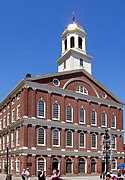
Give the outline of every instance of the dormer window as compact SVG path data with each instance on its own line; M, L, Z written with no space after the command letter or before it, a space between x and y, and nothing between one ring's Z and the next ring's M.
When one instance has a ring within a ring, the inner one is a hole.
M82 38L80 36L78 39L78 46L81 50L82 48Z
M75 46L75 42L74 37L71 37L70 40L70 48L74 48Z
M83 94L88 95L88 90L84 87L80 85L80 87L79 85L76 89L76 92L79 93Z

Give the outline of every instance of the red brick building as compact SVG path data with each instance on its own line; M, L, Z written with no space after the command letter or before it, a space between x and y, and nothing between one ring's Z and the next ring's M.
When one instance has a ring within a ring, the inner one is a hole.
M2 172L5 170L7 158L7 146L9 150L9 172L13 174L20 174L23 168L29 167L31 175L36 175L38 170L43 167L47 175L51 174L53 168L58 168L63 175L68 174L101 173L105 167L105 160L103 159L101 142L106 129L108 129L112 140L111 148L110 167L112 171L117 169L117 165L124 162L124 145L123 141L124 137L123 124L123 103L91 75L91 65L92 57L86 54L86 34L82 27L74 22L68 26L62 35L62 53L61 58L57 60L58 66L58 73L33 77L29 74L27 74L26 78L20 82L0 104L0 168Z

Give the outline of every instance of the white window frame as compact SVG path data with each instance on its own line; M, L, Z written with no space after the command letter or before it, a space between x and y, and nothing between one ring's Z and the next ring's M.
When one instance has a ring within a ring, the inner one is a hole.
M102 127L107 127L107 115L105 111L103 111L101 115L101 120ZM104 117L102 115L105 114L105 125L103 125L102 121L103 123L103 120L102 118Z
M79 148L85 148L86 146L86 134L84 132L80 132L79 135ZM83 134L84 136L84 145L82 147L80 143L81 142L80 135Z
M116 126L116 115L113 113L111 116L111 124L111 128L114 128L115 130ZM112 116L115 118L113 119L112 120ZM113 120L115 121L113 122L112 122ZM114 125L113 127L113 123L114 123Z
M18 128L16 131L16 146L19 146L20 144L20 140L19 133L20 129Z
M12 112L12 123L16 122L15 121L15 109L13 109Z
M38 102L37 107L38 111L37 109L37 117L41 118L45 118L46 116L45 117L46 111L45 113L46 108L46 104L44 100L41 98ZM42 111L43 109L42 114L44 115L40 115L39 111L41 111L39 106L41 105L38 103L42 102L43 104L43 106Z
M88 95L88 91L84 86L80 85L78 87L77 85L76 92L81 94Z
M0 130L2 130L2 119L0 119Z
M11 134L11 147L14 147L14 131L12 131Z
M117 161L114 157L111 162L111 170L117 170ZM113 167L114 165L115 164L115 168ZM115 162L114 164L113 162L114 160Z
M55 120L60 120L60 106L56 101L54 104L53 102L52 111L52 119ZM57 113L57 117L54 117L54 110L55 112L54 107L55 103L57 105L58 109L56 113Z
M69 122L73 122L73 107L69 104L68 106L67 104L66 111L66 121ZM69 115L68 116L69 111L68 113L68 107L72 108L71 109L71 115L70 113L71 119L67 118Z
M115 135L111 135L111 143L112 141L111 145L112 143L111 148L112 150L116 150L117 144L116 145L117 140L116 142L117 139Z
M60 131L57 129L53 129L52 134L52 145L55 147L60 147ZM58 144L57 145L53 143L54 139L53 135L55 134L53 134L55 130L56 131L58 132L57 137L58 135Z
M4 134L3 139L3 151L6 147L6 138Z
M2 138L0 136L0 150L2 150Z
M79 110L79 124L85 124L85 108L84 110L83 105ZM80 110L82 109L84 113L84 117L83 118L84 122L80 121L81 117L80 114Z
M92 126L96 126L97 124L97 113L94 108L91 112L91 124ZM92 118L92 112L96 113L95 114L95 121L94 119L95 123L93 125L92 120L93 116Z
M73 145L73 132L70 130L69 130L66 132L66 147L71 147L72 149ZM71 134L71 145L72 146L68 145L67 144L68 139L67 138L68 138L67 135L68 132L72 133Z
M45 129L43 127L39 127L37 131L37 145L40 146L45 146L46 144L45 145L46 136ZM39 135L39 130L42 129L44 133L44 143L42 144L43 143L38 143Z
M8 113L7 116L7 126L10 125L10 113Z
M16 172L18 172L19 174L20 170L20 161L18 157L15 162L16 162Z
M97 149L97 135L94 133L92 133L91 136L91 149ZM93 138L92 140L93 136L92 138L93 134L95 137L95 146L94 147L92 146L93 142Z
M41 165L39 169L39 164L38 163L40 162L44 164L44 169L43 169L46 173L46 159L42 157L39 157L37 160L37 171L41 170L42 166ZM42 160L41 161L41 159L42 159Z
M4 116L3 119L3 128L7 127L6 126L6 116Z
M21 119L20 118L20 105L18 105L17 108L17 120Z
M14 171L14 159L12 157L11 162L11 171Z

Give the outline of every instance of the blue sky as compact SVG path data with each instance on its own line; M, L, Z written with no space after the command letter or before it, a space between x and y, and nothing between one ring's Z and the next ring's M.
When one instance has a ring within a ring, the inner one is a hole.
M122 101L125 102L125 30L125 0L73 0L75 1L67 0L1 0L0 3L0 71L0 103L18 83L24 78L27 73L31 73L33 76L45 74L49 74L57 72L57 66L56 61L61 55L61 35L64 30L72 21L72 12L74 11L76 15L76 19L79 24L82 25L87 33L87 54L93 56L92 64L93 72L93 76L105 86Z

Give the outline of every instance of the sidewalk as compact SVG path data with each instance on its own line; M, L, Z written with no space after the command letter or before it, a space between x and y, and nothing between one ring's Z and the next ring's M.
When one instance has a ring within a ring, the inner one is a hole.
M99 175L97 176L98 175L95 176L87 175L85 176L67 176L61 177L62 179L67 180L99 180L100 179ZM0 180L6 180L6 175L4 174L0 174ZM22 180L22 178L21 177L17 177L13 176L12 179L13 180ZM30 180L38 180L38 178L36 177L31 177ZM45 179L47 180L50 178L48 177Z

